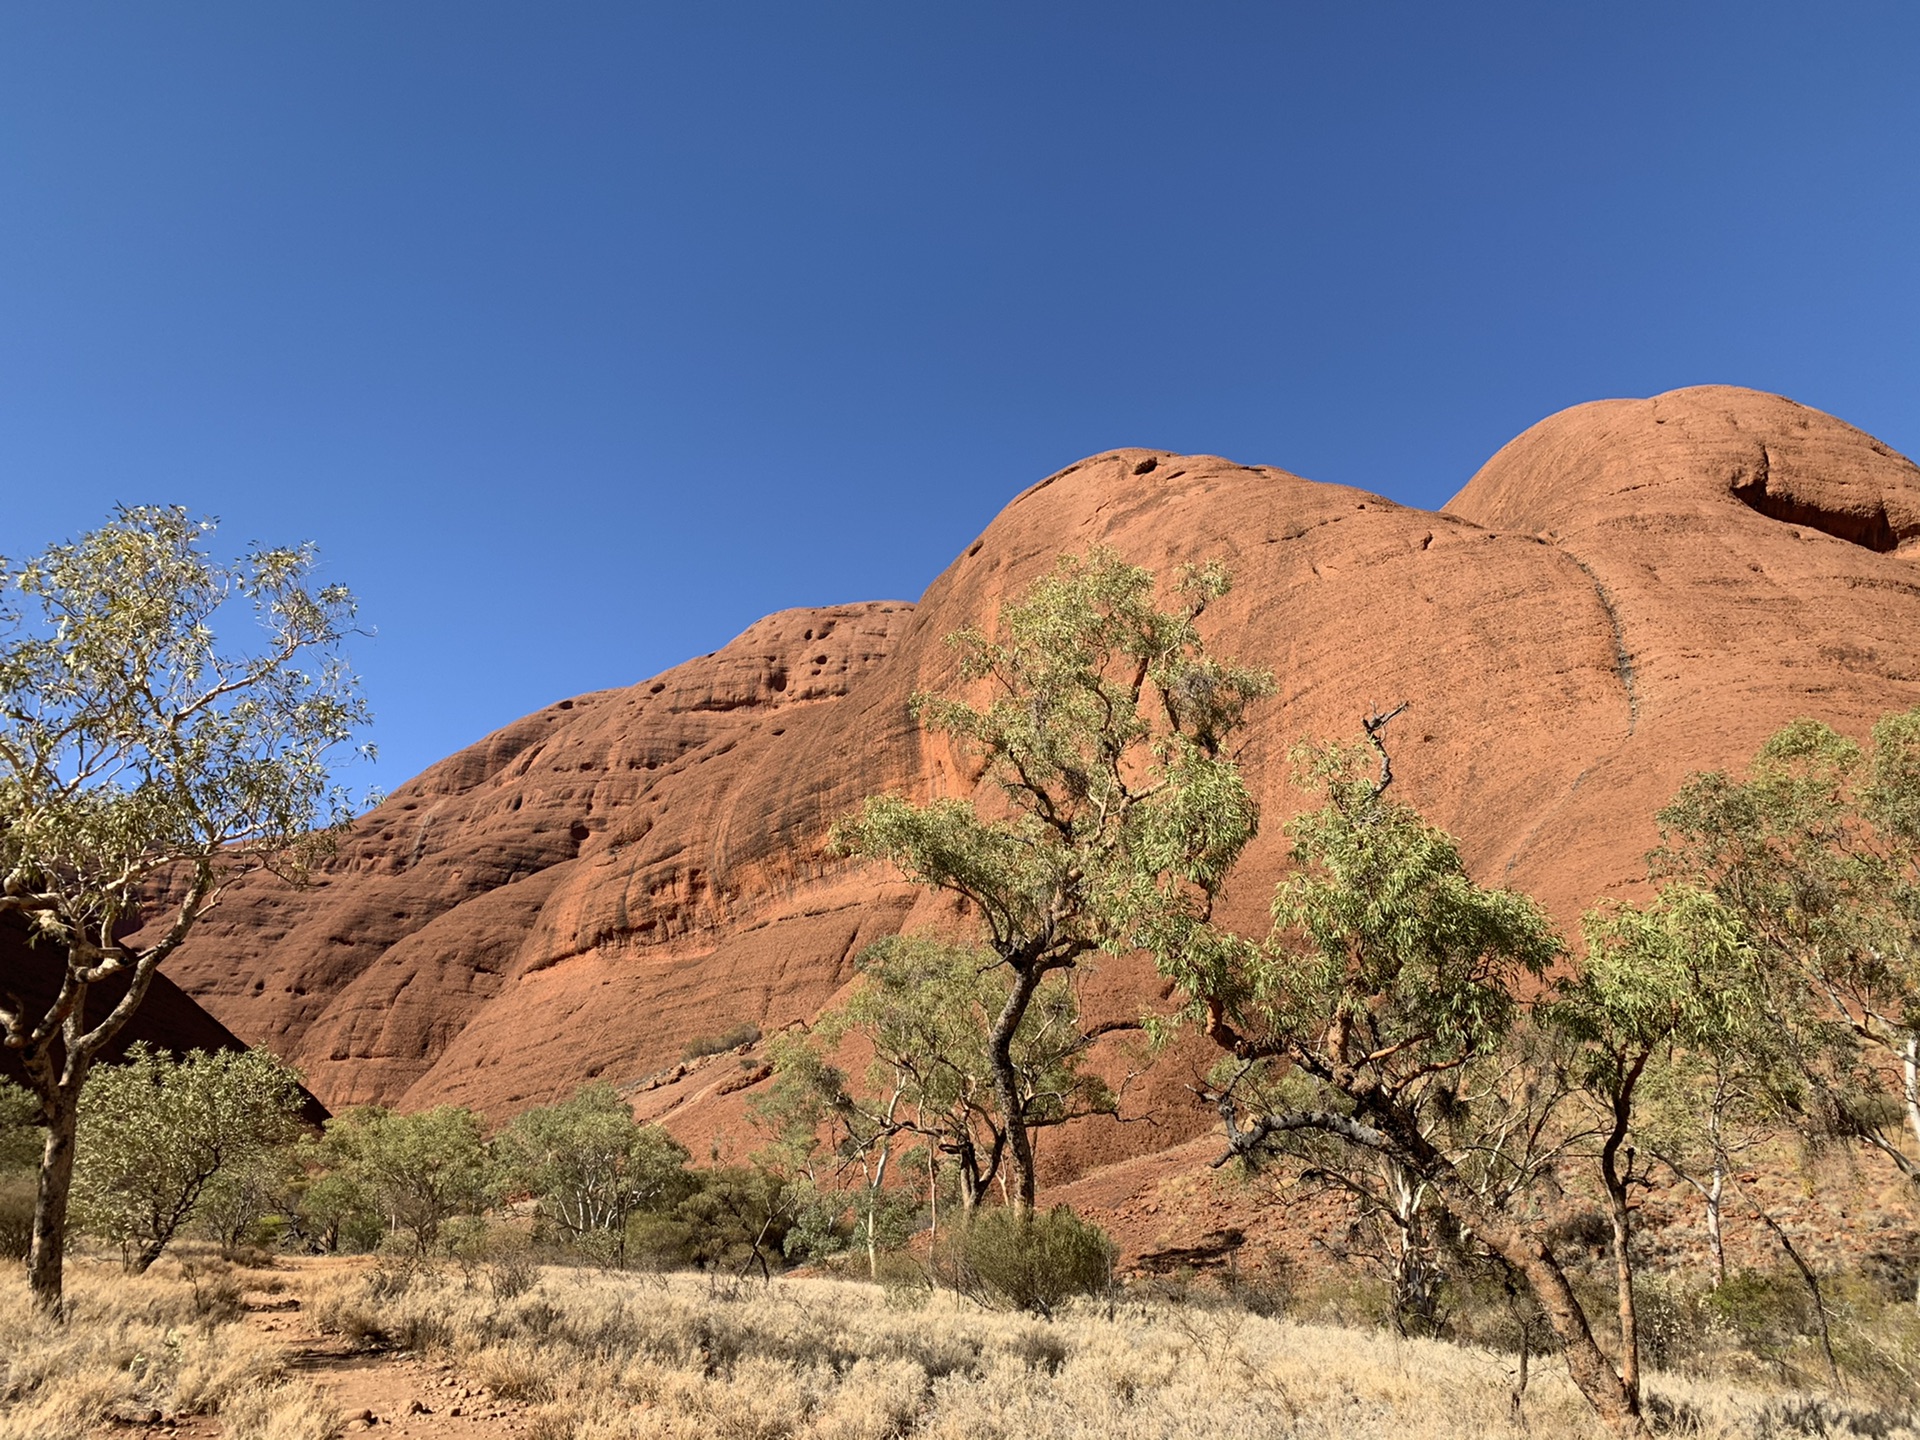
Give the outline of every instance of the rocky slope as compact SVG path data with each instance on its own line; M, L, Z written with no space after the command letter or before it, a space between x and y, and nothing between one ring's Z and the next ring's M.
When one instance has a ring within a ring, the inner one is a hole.
M1859 430L1782 398L1721 386L1563 411L1511 442L1437 514L1267 467L1143 450L1112 452L1073 465L1024 491L919 600L778 613L722 649L631 688L564 699L432 767L360 822L317 885L297 893L264 878L241 885L168 967L177 981L234 1031L293 1057L326 1103L464 1101L498 1117L597 1075L632 1084L671 1066L689 1040L746 1021L770 1030L811 1016L848 981L855 953L873 937L938 918L937 906L879 867L844 863L825 852L827 827L868 793L891 788L922 797L966 790L965 766L908 721L907 696L953 679L947 633L988 619L1063 552L1103 543L1160 572L1190 559L1224 558L1238 583L1206 621L1217 650L1273 669L1279 693L1260 709L1244 759L1267 820L1229 899L1242 922L1257 927L1284 857L1280 821L1300 803L1283 758L1297 738L1351 733L1368 708L1411 702L1393 732L1405 793L1456 835L1479 876L1532 890L1569 923L1594 899L1635 886L1659 805L1690 770L1736 764L1784 720L1811 713L1856 733L1883 711L1920 702L1920 470ZM1157 1123L1105 1127L1052 1150L1055 1177L1181 1142L1204 1129L1177 1056L1129 1091L1129 1107ZM738 1145L751 1057L716 1061L638 1097L706 1149L716 1132ZM1155 995L1151 974L1117 961L1089 983L1093 1010L1127 1014Z

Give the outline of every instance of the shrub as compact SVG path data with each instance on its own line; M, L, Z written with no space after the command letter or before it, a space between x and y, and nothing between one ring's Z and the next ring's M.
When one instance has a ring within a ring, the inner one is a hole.
M689 1259L701 1268L742 1274L757 1268L764 1279L783 1255L786 1238L795 1218L795 1196L783 1178L753 1167L720 1167L697 1172L698 1188L678 1205L674 1216L686 1226Z
M241 1173L262 1164L268 1151L291 1140L297 1131L300 1100L298 1074L265 1050L211 1053L193 1051L180 1058L135 1043L121 1063L97 1067L82 1093L77 1156L73 1184L73 1215L79 1225L120 1248L128 1268L138 1274L153 1264L219 1181L238 1183ZM250 1228L251 1216L236 1231Z
M540 1232L556 1237L592 1260L625 1265L625 1226L636 1212L669 1208L694 1186L684 1169L689 1152L656 1125L640 1125L614 1087L603 1082L582 1088L567 1100L521 1113L495 1140L493 1149L508 1186L537 1199Z
M632 1216L627 1223L624 1234L627 1261L634 1268L650 1271L661 1271L687 1267L693 1263L693 1227L676 1214L662 1214L643 1211Z
M404 1231L416 1255L427 1256L442 1247L442 1231L456 1217L476 1215L484 1208L495 1180L479 1117L463 1107L445 1105L406 1115L375 1106L355 1109L328 1121L324 1137L309 1158L328 1169L328 1202L334 1231L344 1234L352 1223L363 1227L371 1216L385 1216L391 1235ZM320 1183L308 1187L304 1204L313 1208Z
M1020 1215L1009 1209L990 1209L977 1213L969 1226L951 1231L935 1254L936 1275L953 1289L994 1308L1022 1310L1048 1317L1069 1297L1102 1293L1111 1286L1115 1251L1112 1241L1096 1226L1079 1219L1064 1205L1047 1212Z
M725 1052L760 1040L762 1033L759 1027L749 1022L739 1022L721 1033L691 1039L680 1053L682 1061L690 1061Z

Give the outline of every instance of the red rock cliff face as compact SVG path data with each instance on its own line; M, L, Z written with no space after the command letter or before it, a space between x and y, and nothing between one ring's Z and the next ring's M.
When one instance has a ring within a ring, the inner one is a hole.
M770 1029L811 1016L846 984L858 949L876 936L939 918L938 907L880 867L835 860L824 847L830 823L872 792L965 793L967 772L907 719L911 692L952 683L946 633L990 618L1062 553L1104 543L1162 573L1184 560L1224 558L1237 584L1204 623L1217 650L1274 670L1279 693L1259 710L1244 756L1266 823L1240 870L1228 909L1257 928L1284 858L1280 822L1300 804L1283 758L1296 739L1350 734L1369 707L1412 702L1392 732L1404 793L1457 836L1479 877L1532 890L1569 923L1594 899L1633 888L1654 835L1652 813L1691 770L1737 764L1779 723L1809 713L1857 733L1882 711L1920 702L1920 470L1857 430L1777 396L1711 387L1576 407L1512 441L1438 514L1265 467L1133 449L1084 460L1026 490L920 600L780 613L717 652L630 688L563 700L431 768L359 823L317 886L297 893L264 879L240 885L168 968L226 1025L295 1059L326 1103L464 1101L496 1116L564 1093L591 1075L628 1083L671 1063L688 1040L745 1020ZM1108 1128L1052 1150L1055 1177L1204 1130L1177 1057L1128 1094L1162 1125ZM740 1130L738 1085L716 1084L656 1104L687 1134ZM1158 994L1148 971L1112 961L1088 987L1094 1012L1133 1012Z

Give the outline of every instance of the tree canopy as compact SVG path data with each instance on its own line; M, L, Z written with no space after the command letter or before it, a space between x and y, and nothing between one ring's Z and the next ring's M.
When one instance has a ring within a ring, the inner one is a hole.
M1196 622L1210 603L1229 590L1229 577L1220 565L1183 566L1174 584L1174 605L1160 609L1153 576L1107 549L1067 556L1000 613L993 634L969 628L951 636L967 695L915 695L912 710L930 730L950 736L983 767L984 794L917 803L899 795L874 796L837 833L848 851L894 862L911 880L964 898L985 928L987 944L1004 968L1005 994L987 1034L996 1093L1021 1207L1031 1208L1035 1191L1033 1155L1011 1051L1023 1017L1044 978L1101 949L1127 951L1150 932L1160 950L1182 949L1206 932L1218 886L1255 830L1256 812L1228 745L1250 705L1272 689L1269 675L1210 656Z

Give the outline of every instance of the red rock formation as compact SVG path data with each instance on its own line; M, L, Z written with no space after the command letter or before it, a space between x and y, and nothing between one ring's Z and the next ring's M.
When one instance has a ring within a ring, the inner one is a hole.
M1828 415L1754 391L1708 387L1570 409L1512 441L1438 514L1265 467L1132 449L1083 460L1022 493L918 602L782 612L719 651L634 687L563 700L429 769L359 824L317 886L296 894L263 877L240 885L169 967L174 978L231 1028L293 1057L326 1103L464 1101L498 1117L599 1076L630 1083L672 1064L688 1041L745 1020L770 1029L811 1016L846 982L861 944L940 910L888 872L827 855L827 827L868 793L895 787L920 797L966 789L966 772L908 721L908 695L953 680L946 633L990 618L1061 553L1103 543L1162 573L1186 559L1224 558L1238 583L1205 622L1217 650L1273 669L1279 693L1259 711L1244 759L1267 820L1228 901L1242 923L1258 927L1284 855L1280 821L1299 804L1283 756L1297 738L1350 734L1369 707L1412 702L1392 731L1404 793L1458 836L1477 874L1533 891L1569 923L1587 903L1636 884L1657 808L1690 770L1737 764L1784 720L1811 713L1857 733L1882 711L1920 702L1920 469ZM1052 1149L1054 1174L1176 1143L1205 1129L1176 1060L1129 1094L1162 1125L1108 1127ZM724 1056L644 1098L704 1150L711 1132L746 1141L735 1062ZM1089 983L1093 1010L1126 1013L1156 993L1141 966L1114 961Z

